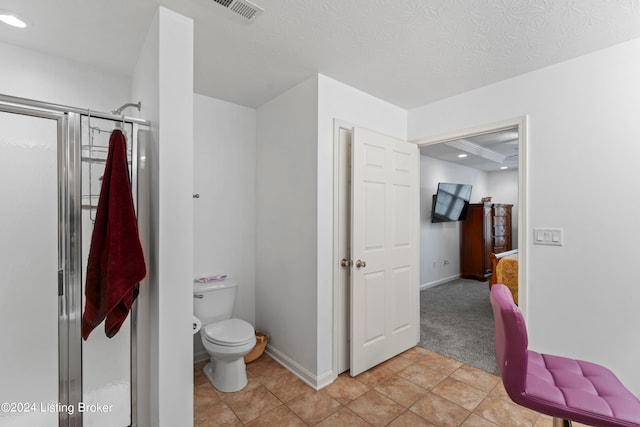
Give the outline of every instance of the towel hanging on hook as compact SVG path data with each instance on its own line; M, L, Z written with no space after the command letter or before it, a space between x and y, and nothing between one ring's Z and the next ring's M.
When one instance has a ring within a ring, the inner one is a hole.
M125 320L138 293L139 282L146 276L145 262L139 237L130 184L124 136L120 130L114 130L109 142L109 152L101 188L87 266L85 290L86 302L82 320L82 337L86 340L94 328L105 320L105 335L110 338L116 334Z

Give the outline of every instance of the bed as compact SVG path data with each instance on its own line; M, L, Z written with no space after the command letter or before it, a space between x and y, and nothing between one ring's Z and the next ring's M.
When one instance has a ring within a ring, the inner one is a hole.
M515 303L518 304L518 249L504 252L497 254L491 252L490 256L492 267L492 272L489 283L489 288L497 283L501 283L507 286L511 292Z

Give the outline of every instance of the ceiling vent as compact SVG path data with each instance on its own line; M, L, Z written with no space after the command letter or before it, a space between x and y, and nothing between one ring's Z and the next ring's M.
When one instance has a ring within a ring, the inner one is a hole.
M247 20L252 21L265 10L258 6L247 0L212 0L216 3L224 7L241 16Z

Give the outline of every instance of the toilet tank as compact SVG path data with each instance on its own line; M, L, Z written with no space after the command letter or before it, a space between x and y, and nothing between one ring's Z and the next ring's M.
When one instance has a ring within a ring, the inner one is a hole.
M204 283L194 282L193 286L194 302L194 315L201 321L203 326L215 322L231 318L234 306L237 289L237 283L232 280L226 279L222 281L215 281Z

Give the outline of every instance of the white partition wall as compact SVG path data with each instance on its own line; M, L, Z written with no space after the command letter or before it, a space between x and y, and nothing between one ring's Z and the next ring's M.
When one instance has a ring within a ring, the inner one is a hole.
M0 412L0 427L58 426L58 412L56 405L59 401L58 372L58 284L57 273L59 266L58 243L58 120L0 111L0 219L0 336L2 340L0 355L0 376L3 385L0 389L0 400L3 406Z
M148 267L148 281L141 290L140 305L148 313L140 316L138 356L140 360L138 378L143 381L138 398L140 425L149 425L161 427L190 425L193 421L193 336L192 331L193 297L190 285L193 279L193 39L193 21L160 6L148 33L132 78L133 98L142 100L143 106L141 113L151 124L146 146L146 167L141 164L140 177L147 176L146 194L141 192L140 211L147 210L149 217L139 221L142 230L149 242ZM149 417L148 422L143 421L143 417Z

